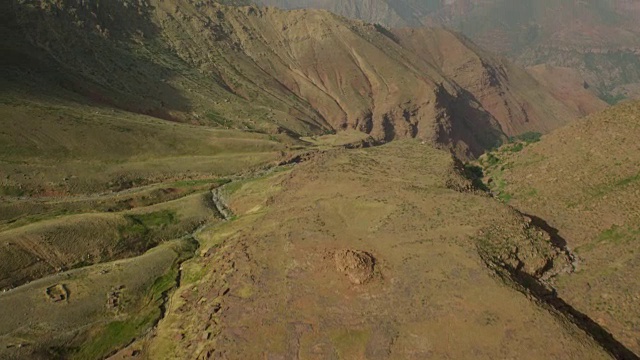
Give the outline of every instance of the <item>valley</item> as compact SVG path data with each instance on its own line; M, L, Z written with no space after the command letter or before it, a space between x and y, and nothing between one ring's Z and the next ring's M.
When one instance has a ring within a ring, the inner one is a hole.
M475 2L426 3L373 1L371 6L308 1L302 7L319 7L375 22L348 19L322 9L283 10L261 7L247 1L156 0L93 2L69 0L11 0L0 5L0 282L0 359L484 359L638 359L640 355L639 212L638 206L640 103L628 101L609 107L600 84L587 87L583 70L571 64L523 64L527 61L496 55L451 30L416 26L455 11L476 15ZM275 5L298 8L301 2L279 2Z

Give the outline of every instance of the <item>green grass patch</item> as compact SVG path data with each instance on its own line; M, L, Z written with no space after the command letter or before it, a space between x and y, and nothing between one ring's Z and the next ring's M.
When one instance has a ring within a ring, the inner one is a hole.
M334 333L332 337L332 341L341 358L355 358L364 353L367 344L371 336L370 332L366 330L341 330Z
M519 152L523 150L525 146L525 144L521 142L519 142L514 144L505 146L503 151L508 152L513 152L511 153Z
M614 184L614 187L621 187L629 185L640 180L640 173L639 173L635 175L618 181Z
M640 173L626 178L615 181L613 183L603 184L591 189L589 192L591 196L597 197L605 195L620 188L625 187L634 183L640 181Z
M236 181L229 184L225 186L224 191L227 195L229 195L233 194L242 188L249 180L242 180L240 181Z
M168 210L162 210L162 211L140 214L131 214L125 215L125 219L126 218L136 225L140 225L146 228L164 227L164 226L176 223L178 220L175 212Z
M610 105L615 105L622 101L626 99L626 95L620 94L614 95L610 93L600 94L600 99L606 102Z
M25 195L25 191L21 188L17 186L0 186L0 196L11 196L16 197L23 196Z
M116 251L125 251L132 250L138 252L144 251L156 245L158 241L153 236L155 231L164 229L169 226L180 222L175 212L167 210L142 214L128 214L124 216L127 223L118 227L119 239L116 247Z
M198 264L194 262L190 262L188 266L183 269L181 281L183 285L187 284L191 284L196 282L200 280L207 274L207 270L205 267Z
M603 242L620 243L636 239L640 236L640 229L634 229L627 226L617 226L615 225L610 228L606 230L599 234L597 240Z
M84 211L80 210L72 210L63 208L61 209L56 209L49 212L39 214L29 215L22 215L9 221L7 221L6 225L2 227L3 231L28 225L34 223L46 220L55 218L59 216L70 215L80 213Z
M97 335L92 337L92 340L82 346L70 356L73 359L100 359L117 349L126 345L152 326L157 321L160 316L160 311L157 307L144 314L125 321L114 321L109 323L100 330Z
M176 284L176 279L178 275L178 270L174 267L169 272L162 276L156 279L149 289L149 296L152 302L154 302L162 299L164 293L172 289Z
M576 249L576 252L580 253L589 252L595 249L598 245L611 244L616 245L628 243L628 242L640 240L640 228L634 228L627 226L620 226L615 225L603 231L591 242Z
M529 131L531 132L526 132L522 134L515 136L509 138L510 142L514 142L521 141L527 144L538 142L541 140L542 134L538 132L533 132Z
M71 359L99 359L114 351L126 345L152 327L158 320L161 315L159 305L163 298L165 293L171 290L176 284L176 280L178 273L177 266L174 265L171 270L162 276L157 278L149 288L147 294L147 300L141 303L146 304L141 313L126 320L114 321L107 324L91 336L91 340L84 344L72 353Z
M224 127L230 127L234 124L233 123L232 121L226 118L217 112L213 110L210 110L210 111L206 113L206 117L213 122L218 125Z
M492 153L488 153L486 156L485 163L490 167L495 166L500 163L501 160L497 156Z
M498 196L498 200L499 198L502 202L507 203L512 199L513 195L509 193L505 192L501 192Z
M610 228L604 231L598 236L598 240L601 241L619 242L624 236L623 232L619 226L614 225Z

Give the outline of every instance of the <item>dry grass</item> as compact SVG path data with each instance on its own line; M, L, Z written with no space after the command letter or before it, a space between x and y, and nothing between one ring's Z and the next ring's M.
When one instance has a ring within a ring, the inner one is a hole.
M83 268L44 278L0 295L0 310L2 321L0 325L0 357L8 359L14 359L38 357L49 358L56 357L86 359L98 359L125 345L141 334L150 329L160 317L160 306L164 301L163 297L175 284L178 263L195 250L189 239L165 243L138 257ZM57 284L63 284L69 293L68 300L61 302L52 302L45 294L46 288ZM116 292L117 302L109 302Z
M170 122L110 109L88 106L70 102L56 103L24 100L17 104L0 104L0 121L2 128L0 135L0 172L3 176L0 185L6 196L87 194L108 190L119 190L166 180L224 176L277 159L284 148L282 143L270 139L267 135L227 130L220 130Z
M526 213L545 219L566 241L568 246L578 254L580 262L576 272L558 277L557 289L562 297L604 326L634 351L640 352L637 333L640 325L640 313L637 304L640 297L640 283L636 275L640 271L638 231L640 227L640 146L636 140L640 135L640 102L631 102L616 106L543 137L541 142L531 145L517 153L502 152L500 163L489 170L487 176L493 178L494 183L499 183L503 193L510 194L512 205Z
M608 358L604 353L578 330L530 301L527 297L493 277L476 251L478 232L492 227L496 233L494 254L508 262L509 256L519 257L533 273L549 244L530 235L521 216L489 197L450 189L453 184L469 183L460 176L450 155L416 142L399 143L364 150L338 151L321 154L291 171L246 183L229 195L228 201L237 214L236 220L206 229L198 237L203 245L197 257L183 264L187 281L172 298L167 317L159 325L157 336L135 344L126 351L140 350L145 358L187 358L201 353L222 354L236 358L287 357L297 353L324 358L332 355L359 358L385 354L393 358L453 357L462 358L481 353L486 358L509 356L532 359L541 357ZM364 285L354 285L336 268L333 252L352 248L375 256L374 277ZM519 254L509 255L513 245L520 249Z
M138 255L162 242L181 237L191 232L202 223L216 221L216 216L208 203L209 192L201 192L180 199L118 213L102 213L62 216L9 230L0 233L0 284L2 288L13 287L59 271Z

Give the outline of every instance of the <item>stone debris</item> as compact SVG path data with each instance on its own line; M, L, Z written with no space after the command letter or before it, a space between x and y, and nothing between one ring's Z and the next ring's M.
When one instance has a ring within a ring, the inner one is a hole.
M336 264L337 270L345 274L353 284L360 285L365 283L373 277L375 261L374 257L369 253L362 251L348 249L348 250L337 251L334 255L334 257Z

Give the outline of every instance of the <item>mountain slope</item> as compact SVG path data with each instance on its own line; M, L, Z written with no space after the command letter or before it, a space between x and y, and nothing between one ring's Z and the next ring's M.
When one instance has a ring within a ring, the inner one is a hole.
M545 133L557 127L558 123L555 119L558 114L566 114L567 118L574 118L577 114L584 115L603 108L607 105L587 91L583 91L580 95L563 93L557 87L535 79L522 69L503 59L491 55L476 46L462 36L438 28L422 28L418 29L398 29L393 31L402 46L419 55L425 61L436 66L445 77L453 80L469 93L490 113L497 119L505 133L512 136L531 131L536 131ZM564 84L571 89L576 87L575 83ZM584 90L581 84L577 84L578 88ZM571 104L574 100L577 104Z
M579 70L583 78L598 91L602 97L612 103L623 97L639 97L638 86L640 79L640 28L637 19L640 14L640 6L633 0L599 1L530 0L522 1L494 0L485 1L471 0L437 1L394 0L345 1L325 0L260 0L263 4L287 8L324 8L345 16L383 24L392 27L444 26L458 30L483 47L495 52L507 55L523 66L546 64Z
M225 185L220 192L233 217L204 228L193 236L199 246L192 259L181 263L176 290L165 297L162 317L151 332L127 301L117 308L120 321L107 327L93 314L87 320L94 331L71 336L79 316L94 309L95 296L81 295L83 286L105 293L104 283L127 268L125 262L83 269L100 282L90 285L77 277L53 276L1 296L0 345L29 340L30 346L1 346L0 354L10 358L27 358L35 352L43 357L53 352L66 358L99 358L104 354L113 354L112 359L178 359L199 357L243 359L279 357L403 359L479 357L489 359L504 357L528 358L608 359L617 354L614 342L606 342L581 319L572 318L544 300L532 301L534 288L546 274L568 267L568 259L547 234L511 208L476 190L462 174L461 164L446 151L437 150L418 141L396 141L376 148L347 150L338 148L309 155L302 164ZM73 296L61 304L38 300L47 287L64 279ZM25 320L10 313L10 304L36 305L19 331L7 326ZM128 286L121 290L125 300L139 286L140 276L129 276L118 282ZM143 270L166 247L162 247L138 259ZM529 276L522 284L509 277L509 270ZM58 332L42 333L46 328L57 328ZM102 276L99 270L111 270ZM110 329L128 329L122 333Z
M361 19L368 22L383 24L390 27L396 27L419 26L421 15L425 15L442 8L438 1L425 1L421 2L409 1L400 1L378 0L354 1L318 0L260 0L259 4L269 6L273 6L286 9L312 8L323 9L351 18Z
M486 54L462 38L443 30L394 31L317 10L288 12L252 7L227 7L208 0L121 0L104 2L72 0L18 0L0 3L0 233L0 359L350 358L634 358L630 350L593 319L575 309L549 287L549 279L572 268L574 259L552 230L487 195L470 167L462 163L522 131L547 131L579 115L584 110L549 92L521 69Z
M640 134L640 102L630 102L618 105L557 130L519 152L503 151L492 155L494 160L486 159L487 175L491 180L490 185L520 211L545 220L567 246L575 251L578 260L575 272L558 276L554 286L562 297L607 329L636 353L640 353L640 310L637 305L640 298L640 283L637 275L640 270L640 195L640 148L636 140Z
M486 196L458 191L469 187L450 155L414 142L394 142L377 148L321 154L298 166L288 174L244 185L231 196L230 206L242 220L203 235L202 255L185 265L186 272L203 274L196 291L188 284L176 294L177 301L150 341L134 346L150 358L189 358L202 353L215 357L242 358L282 357L341 358L402 359L495 357L542 358L606 358L581 331L527 300L526 296L504 285L486 269L474 248L475 236L500 222L501 226L486 245L478 245L506 261L523 261L525 271L539 272L549 256L559 268L564 260L551 248L517 213ZM491 247L503 241L512 241L518 253L498 255L500 246ZM240 230L251 223L251 234ZM200 336L204 328L213 336Z
M461 64L468 60L482 65L465 73L465 78L454 79L455 73L436 63L425 52L441 51L444 42L436 42L428 49L413 46L412 33L391 34L384 28L347 20L323 11L300 11L288 12L250 7L225 7L211 1L197 2L183 0L173 5L160 1L130 3L117 1L105 5L69 2L11 2L3 27L3 45L8 51L3 71L8 87L35 89L42 94L58 93L78 101L77 93L95 103L175 121L272 133L283 132L300 135L317 134L351 128L370 133L379 140L416 137L446 145L462 156L474 156L500 142L504 137L531 130L544 132L580 115L557 100L518 69L489 58L455 36L442 35L462 49L456 61ZM487 73L499 73L501 85L477 86L487 81ZM522 85L505 85L512 80ZM484 91L492 93L487 101Z

